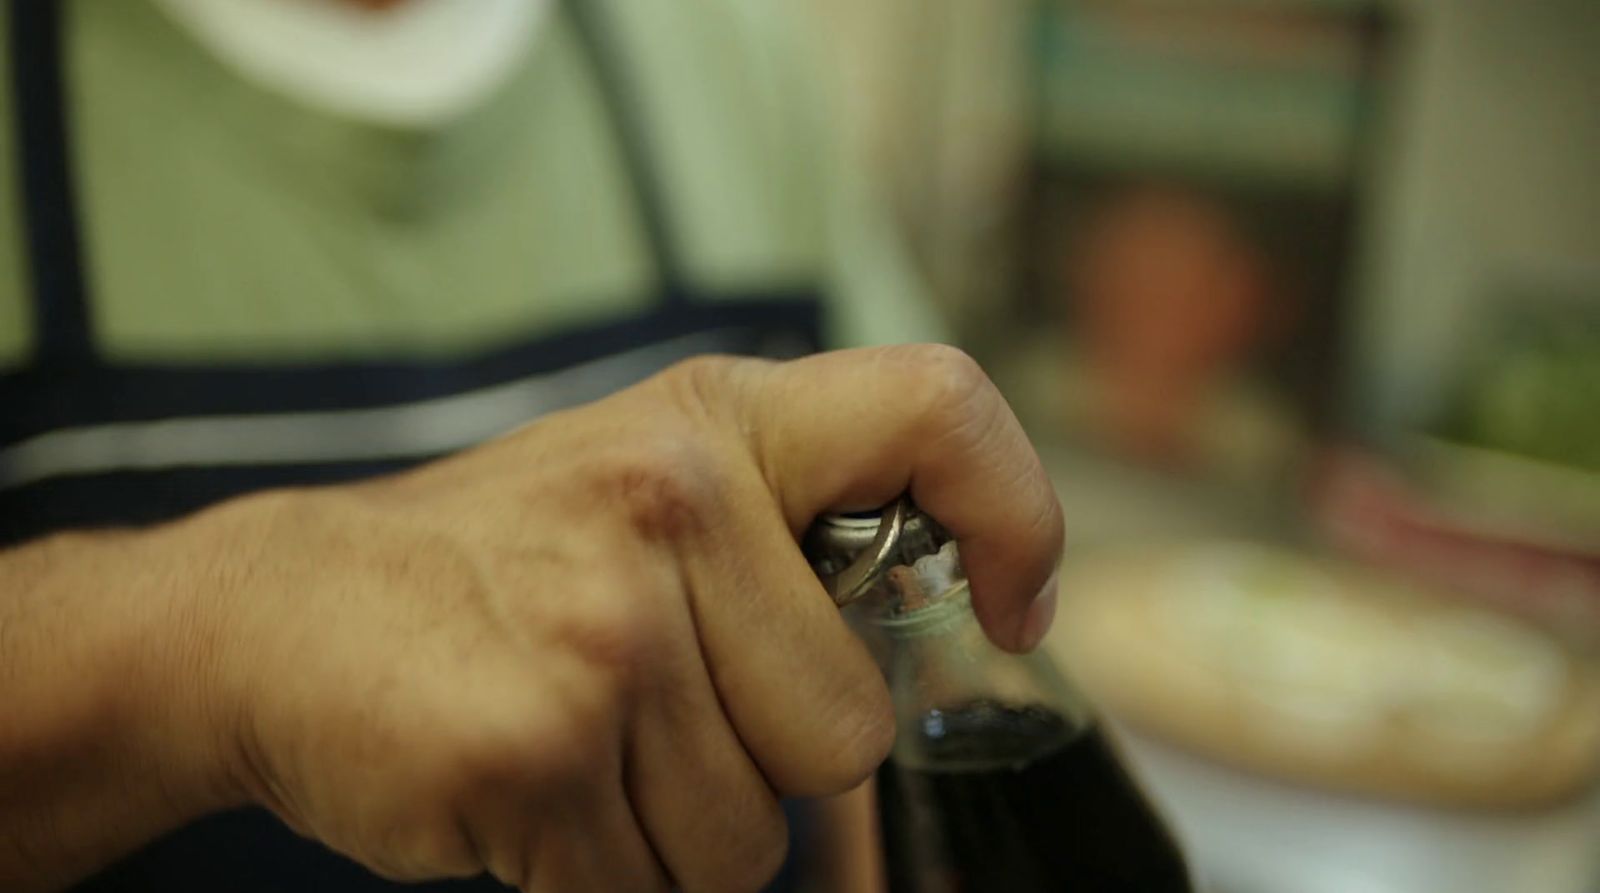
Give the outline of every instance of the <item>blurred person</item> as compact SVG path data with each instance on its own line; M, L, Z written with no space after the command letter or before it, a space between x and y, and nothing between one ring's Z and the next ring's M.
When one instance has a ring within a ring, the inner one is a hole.
M906 488L961 539L984 629L1004 647L1031 648L1049 623L1061 518L1043 473L1001 398L969 359L936 345L864 349L783 362L688 357L706 352L796 354L822 344L924 338L934 333L861 188L832 154L776 10L715 0L684 5L534 0L12 0L3 21L10 59L1 144L16 173L0 186L0 889L389 890L387 881L440 881L433 889L496 888L487 878L533 890L754 890L779 868L786 838L778 797L834 794L859 784L886 753L892 728L881 678L803 562L794 539L818 511L879 505Z
M1164 467L1208 469L1248 477L1283 465L1294 444L1289 407L1246 375L1250 351L1273 336L1286 311L1287 297L1275 283L1269 261L1221 204L1199 193L1175 186L1147 185L1119 192L1093 212L1080 239L1063 254L1063 282L1070 300L1081 353L1071 357L1063 398L1065 413L1124 454Z
M1224 211L1199 196L1168 188L1147 187L1118 195L1097 213L1071 262L1069 273L1098 399L1090 409L1102 431L1130 453L1159 461L1181 461L1192 446L1197 406L1219 375L1229 373L1260 332L1269 288L1262 254L1240 236Z

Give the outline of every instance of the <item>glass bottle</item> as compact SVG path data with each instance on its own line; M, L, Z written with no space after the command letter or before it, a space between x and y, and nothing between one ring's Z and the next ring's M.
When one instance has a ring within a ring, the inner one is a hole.
M1170 834L1119 761L1087 709L1042 651L1013 656L988 642L974 616L956 545L934 521L903 499L880 514L824 517L807 537L807 554L837 602L854 603L852 620L872 648L886 673L896 713L897 737L892 754L877 775L879 814L890 893L1111 893L1181 893L1192 889L1184 861Z

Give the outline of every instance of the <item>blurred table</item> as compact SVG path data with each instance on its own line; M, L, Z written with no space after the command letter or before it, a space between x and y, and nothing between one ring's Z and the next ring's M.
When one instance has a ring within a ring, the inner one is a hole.
M1132 766L1170 818L1207 893L1600 893L1600 788L1553 809L1519 812L1470 812L1405 805L1302 786L1223 766L1114 723L1110 724ZM1304 545L1311 539L1294 506L1267 490L1175 478L1082 450L1046 445L1041 451L1066 510L1069 546L1083 548L1132 539L1180 539L1226 535Z
M1114 723L1112 729L1133 769L1173 823L1205 893L1597 893L1600 889L1600 790L1551 810L1519 813L1461 812L1395 804L1302 787L1228 768L1178 750Z

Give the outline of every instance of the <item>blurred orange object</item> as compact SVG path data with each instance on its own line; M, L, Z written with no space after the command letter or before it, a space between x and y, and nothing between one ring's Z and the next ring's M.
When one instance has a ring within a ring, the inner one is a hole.
M1093 423L1117 448L1156 464L1187 464L1193 426L1212 388L1235 372L1266 328L1271 285L1266 257L1240 230L1221 204L1189 189L1149 185L1118 194L1095 215L1081 244L1068 258L1068 281L1078 306L1081 336L1097 400L1091 409Z

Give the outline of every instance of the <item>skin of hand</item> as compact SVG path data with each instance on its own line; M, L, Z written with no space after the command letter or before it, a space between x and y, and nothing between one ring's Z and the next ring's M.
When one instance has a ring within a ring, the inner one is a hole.
M1 888L48 890L203 812L259 802L293 828L395 880L491 874L526 891L758 890L784 859L785 828L777 797L836 795L867 779L892 745L893 717L882 677L813 575L795 543L817 513L882 505L905 490L960 540L980 623L1001 647L1030 649L1049 626L1063 522L1047 477L1004 401L969 357L949 347L907 346L830 353L786 363L711 357L691 360L597 403L551 415L480 447L405 473L355 484L253 494L152 530L53 537L0 555L0 764Z

